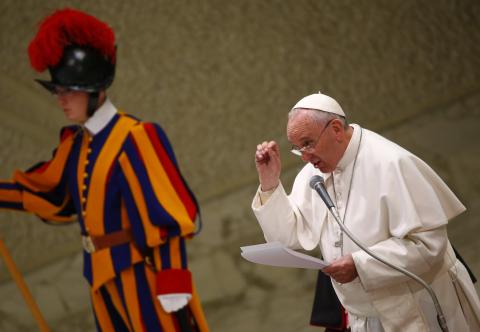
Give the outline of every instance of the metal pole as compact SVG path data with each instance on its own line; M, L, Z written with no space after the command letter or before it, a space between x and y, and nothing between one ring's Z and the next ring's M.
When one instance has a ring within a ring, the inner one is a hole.
M26 303L33 315L41 332L51 332L45 321L38 307L27 286L21 274L11 256L9 251L0 237L0 253L12 277L16 283L18 288L21 292Z

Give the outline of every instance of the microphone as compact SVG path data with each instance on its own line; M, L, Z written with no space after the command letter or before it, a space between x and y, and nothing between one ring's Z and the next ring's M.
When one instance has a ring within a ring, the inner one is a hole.
M309 185L313 189L318 193L339 226L346 235L357 245L364 251L371 256L382 263L400 272L414 280L420 284L426 289L433 301L437 314L437 320L442 331L444 332L448 332L448 329L445 317L441 308L438 300L432 288L426 282L416 275L409 271L401 267L395 265L378 256L364 245L345 227L336 208L331 199L325 187L323 176L316 175L311 178Z
M309 184L311 188L315 190L320 196L328 208L329 209L333 208L335 207L325 187L325 183L323 177L319 175L314 175L311 179Z

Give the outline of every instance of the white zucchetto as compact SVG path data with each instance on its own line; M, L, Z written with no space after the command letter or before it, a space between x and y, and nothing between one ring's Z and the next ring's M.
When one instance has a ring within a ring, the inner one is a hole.
M298 108L307 109L311 109L318 110L339 115L345 118L345 114L342 109L338 102L334 99L319 92L318 93L309 95L305 97L298 101L292 109L300 109Z

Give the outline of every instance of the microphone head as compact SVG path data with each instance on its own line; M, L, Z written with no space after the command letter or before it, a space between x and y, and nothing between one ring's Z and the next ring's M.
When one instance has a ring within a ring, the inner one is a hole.
M313 189L315 189L315 185L318 183L324 184L324 180L323 177L319 175L316 175L312 177L309 183L310 187Z

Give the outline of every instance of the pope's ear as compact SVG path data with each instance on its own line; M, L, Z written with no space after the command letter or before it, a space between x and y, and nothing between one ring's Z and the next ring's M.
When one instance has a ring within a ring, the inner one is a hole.
M339 119L334 119L330 124L335 133L335 134L339 134L344 132L344 126L341 120Z

